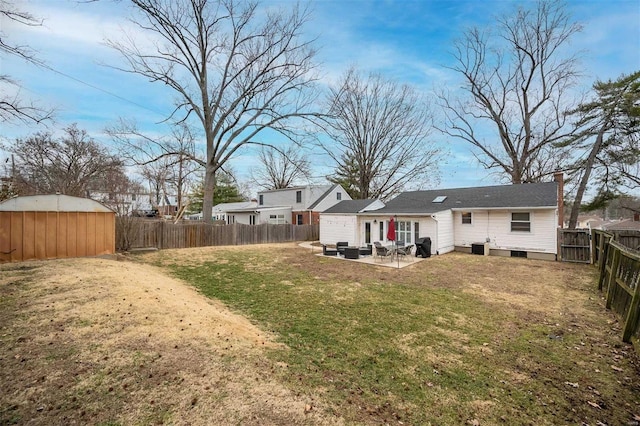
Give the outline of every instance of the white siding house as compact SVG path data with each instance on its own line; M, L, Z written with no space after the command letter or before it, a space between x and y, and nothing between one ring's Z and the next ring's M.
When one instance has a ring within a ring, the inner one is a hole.
M343 200L352 200L347 192L339 185L325 185L317 186L310 185L304 186L266 191L258 192L258 209L273 207L289 207L289 216L286 220L286 223L292 223L301 225L306 224L319 224L319 213L335 205Z
M376 236L378 235L378 216L368 216L367 212L376 210L385 206L380 200L368 199L370 200L344 200L320 214L320 242L323 244L335 244L343 241L355 246L363 246L379 240ZM363 216L357 216L360 212ZM381 221L380 225L385 225Z
M555 259L557 252L557 229L559 225L558 207L562 201L561 186L558 182L528 184L406 192L400 194L385 205L369 203L366 211L354 209L347 211L339 204L321 214L320 227L320 239L323 244L334 244L338 241L346 241L361 246L367 243L378 241L388 245L386 236L390 218L396 222L396 241L414 245L418 238L430 237L432 254L444 254L455 250L470 252L477 246L492 255Z

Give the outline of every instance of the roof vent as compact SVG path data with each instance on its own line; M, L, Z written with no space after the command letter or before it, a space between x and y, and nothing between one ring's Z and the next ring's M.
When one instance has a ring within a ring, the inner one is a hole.
M438 196L431 202L436 203L441 203L445 201L447 197L448 196Z

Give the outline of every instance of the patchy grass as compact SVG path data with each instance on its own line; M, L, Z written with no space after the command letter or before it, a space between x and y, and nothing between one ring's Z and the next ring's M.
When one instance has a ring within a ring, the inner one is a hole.
M630 347L622 343L615 316L605 310L596 289L594 270L587 266L517 259L450 254L396 270L318 257L307 251L286 246L168 251L143 256L139 259L168 268L178 277L192 284L209 297L219 299L263 328L276 334L287 349L273 349L270 357L282 367L280 377L296 390L320 392L336 413L355 423L424 424L452 425L469 424L632 424L640 415L638 360Z
M136 262L79 259L0 266L0 424L93 424L97 425L162 424L220 425L359 424L451 425L470 424L583 424L636 425L640 412L638 359L631 347L621 342L617 317L606 309L596 289L594 269L583 265L454 254L435 257L399 270L326 258L288 243L283 245L173 250L135 256Z
M264 348L276 345L272 338L241 317L230 312L219 303L208 300L192 288L150 266L97 259L72 259L16 265L0 265L0 425L65 425L69 424L116 425L186 424L193 425L337 424L342 420L338 416L322 417L322 403L315 401L313 395L292 394L271 371L277 367L264 356ZM305 408L312 403L317 408L311 412Z

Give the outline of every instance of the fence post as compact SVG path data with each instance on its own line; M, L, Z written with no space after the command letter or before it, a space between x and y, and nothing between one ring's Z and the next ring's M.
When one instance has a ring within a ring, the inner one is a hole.
M603 244L604 239L604 235L600 234L600 242L599 246L601 246L598 253L599 258L598 259L598 266L600 274L599 273L598 290L602 292L603 284L606 274L606 266L608 261L608 257L610 252L610 243Z
M613 259L610 272L608 283L608 287L606 301L606 308L611 309L614 287L618 284L616 283L617 275L617 271L620 262L621 252L617 247L610 245L609 249L613 251Z
M632 335L636 328L637 324L640 319L640 285L636 285L634 293L629 308L623 332L623 341L629 343Z

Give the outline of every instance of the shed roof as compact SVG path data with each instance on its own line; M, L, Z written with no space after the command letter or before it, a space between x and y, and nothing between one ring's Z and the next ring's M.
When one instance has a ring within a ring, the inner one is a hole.
M532 183L513 185L462 188L404 192L388 202L384 208L376 211L376 213L392 214L401 213L432 213L452 209L469 209L480 208L484 209L503 208L557 208L557 196L558 186L557 182L547 182L545 183Z
M44 195L22 196L16 197L0 202L0 211L45 211L68 212L113 212L113 211L97 201L90 199L58 194Z

